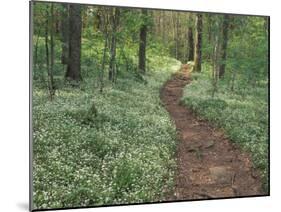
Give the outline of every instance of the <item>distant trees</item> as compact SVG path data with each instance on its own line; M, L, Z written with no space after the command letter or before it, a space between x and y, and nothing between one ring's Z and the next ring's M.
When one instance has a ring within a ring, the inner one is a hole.
M194 59L194 70L197 72L201 72L201 67L202 47L202 34L203 26L202 19L202 15L203 14L200 13L196 14L196 18L195 27L196 31L195 38L195 42Z
M82 26L81 11L81 6L78 4L70 4L69 11L69 54L68 58L66 76L65 74L66 79L76 81L76 82L81 80L82 79L81 74L81 35Z
M48 89L51 99L55 92L55 82L59 77L71 81L75 81L74 85L78 85L79 81L90 76L95 80L94 86L98 85L101 92L107 83L116 83L117 76L124 76L128 73L136 73L145 74L148 70L148 61L151 53L175 58L183 63L194 60L194 71L201 72L201 63L213 69L209 70L213 75L214 82L221 80L229 81L229 88L234 90L236 82L242 77L246 84L256 85L261 77L266 76L267 72L268 55L263 53L267 50L268 22L267 17L254 17L213 14L207 14L191 12L165 11L141 9L129 9L101 6L82 6L78 4L41 3L37 1L34 12L34 62L33 66L35 70L34 79L40 79ZM81 65L85 63L85 77L81 72ZM85 51L81 52L82 44Z
M139 36L139 62L138 67L141 73L144 74L146 71L146 49L147 31L147 19L148 11L146 9L142 9L141 11L143 18L143 23L141 24Z

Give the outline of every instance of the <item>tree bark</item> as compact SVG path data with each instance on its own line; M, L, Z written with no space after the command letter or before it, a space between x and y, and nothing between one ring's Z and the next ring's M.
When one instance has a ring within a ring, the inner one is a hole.
M81 60L80 62L81 56L81 31L82 26L81 13L81 6L77 4L71 4L69 10L69 59L66 74L66 79L71 80L78 82L78 81L82 80L81 73Z
M140 34L139 51L139 65L138 67L141 73L144 74L146 71L146 47L147 29L147 25L146 21L147 15L148 13L146 9L142 9L143 20L144 22L141 26L140 30Z
M222 39L221 56L221 60L219 67L219 78L223 78L223 77L225 73L226 62L227 52L228 37L229 23L229 17L228 15L224 15L224 17L222 27Z
M196 17L196 28L195 45L194 62L194 70L197 72L201 72L201 65L202 49L202 14L197 14Z

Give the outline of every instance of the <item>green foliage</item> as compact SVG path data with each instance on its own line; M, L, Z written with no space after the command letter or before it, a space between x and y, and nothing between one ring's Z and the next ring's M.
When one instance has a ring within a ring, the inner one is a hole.
M53 101L48 101L46 90L35 86L33 93L33 97L34 155L33 162L34 208L70 207L96 205L134 203L138 202L159 201L163 200L166 192L172 188L175 165L174 157L176 136L175 127L171 122L168 114L162 106L159 97L159 90L165 80L169 78L170 74L178 69L179 65L175 60L162 58L162 62L165 61L165 68L158 67L157 71L150 72L145 76L146 84L135 81L133 76L119 79L115 85L107 84L104 94L100 94L92 88L92 81L88 80L83 81L80 89L63 86ZM93 103L93 99L98 112L97 116L90 112L90 108Z
M196 74L196 77L192 77L193 79L192 83L186 86L182 100L186 105L198 114L210 121L215 125L224 129L229 138L240 145L244 149L252 154L254 164L261 172L263 179L265 189L267 189L268 165L268 104L267 99L268 91L266 85L254 88L248 85L247 89L243 89L232 92L228 89L227 81L219 81L219 90L215 97L216 98L211 98L211 91L210 93L211 83L206 72L202 74Z
M267 18L263 17L237 16L229 15L228 40L227 38L226 60L220 60L219 64L226 64L226 72L224 77L231 81L235 72L237 81L243 81L244 84L250 84L254 86L263 80L267 80L268 76L268 39ZM203 42L202 53L203 51L203 61L211 63L212 60L214 36L220 31L215 23L222 19L224 15L206 16L204 18L206 24L204 25Z
M268 74L268 53L267 55L268 47L268 38L267 29L264 28L265 23L265 19L260 17L240 17L235 20L242 22L242 26L238 27L231 35L231 39L229 43L228 50L228 59L226 63L230 70L236 70L240 76L242 80L245 80L253 85L255 85L261 79L266 79ZM241 33L243 33L243 39L241 39Z

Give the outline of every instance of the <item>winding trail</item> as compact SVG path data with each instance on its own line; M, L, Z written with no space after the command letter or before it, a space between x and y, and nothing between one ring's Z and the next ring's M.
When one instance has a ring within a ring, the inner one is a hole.
M193 114L191 110L180 104L180 100L182 96L184 86L190 82L188 65L183 65L180 71L173 75L171 79L164 85L161 91L160 97L176 126L177 130L179 143L178 143L176 156L177 160L177 172L175 182L175 191L170 195L169 200L180 200L205 199L225 197L252 196L264 195L261 186L261 181L258 173L254 169L250 159L249 155L241 151L236 145L232 143L226 138L221 130L213 128L208 122L201 120Z

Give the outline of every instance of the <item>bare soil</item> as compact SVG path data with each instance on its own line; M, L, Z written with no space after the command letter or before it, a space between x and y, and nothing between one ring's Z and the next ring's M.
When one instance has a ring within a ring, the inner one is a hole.
M226 138L222 130L214 128L210 123L197 117L192 111L185 106L181 105L180 100L182 96L184 86L191 81L188 65L183 65L180 71L173 75L171 79L164 85L161 91L160 97L176 126L178 135L178 143L176 155L177 165L177 172L175 182L175 187L173 193L167 198L170 200L181 200L206 199L228 197L251 196L264 195L261 180L258 173L253 167L249 154L245 153L236 145Z

